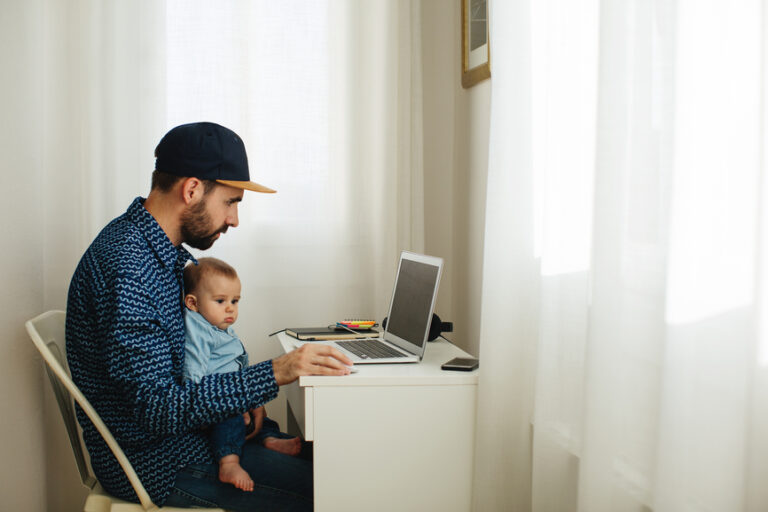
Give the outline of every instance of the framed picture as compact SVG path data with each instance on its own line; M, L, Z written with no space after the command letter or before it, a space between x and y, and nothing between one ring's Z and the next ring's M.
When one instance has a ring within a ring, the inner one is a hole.
M488 0L461 0L462 36L462 87L468 88L490 77L490 56L489 33Z

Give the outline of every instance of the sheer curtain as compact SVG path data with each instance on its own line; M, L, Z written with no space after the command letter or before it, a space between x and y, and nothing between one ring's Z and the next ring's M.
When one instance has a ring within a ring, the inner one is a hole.
M587 511L755 511L768 509L768 429L765 250L768 239L765 196L766 17L762 1L625 0L492 2L493 79L481 346L482 368L479 397L475 509L482 510Z
M413 88L419 88L418 46L418 10L408 2L288 2L278 6L264 2L194 3L170 0L167 4L166 75L167 126L199 119L213 120L236 130L245 140L253 179L279 190L277 195L248 194L240 210L240 227L224 237L207 254L227 259L239 270L243 284L243 309L239 330L262 336L290 325L324 325L345 317L373 317L385 310L399 250L406 247L418 249L423 243L419 220L410 214L421 210L422 161L412 158L422 143L417 129L421 106L412 104Z
M73 231L61 225L76 218L79 244L72 248L72 256L78 255L107 221L124 211L132 197L148 193L154 146L169 127L198 120L214 121L236 130L246 142L252 178L279 190L277 195L247 194L241 207L240 226L223 238L206 254L227 258L240 271L244 288L241 330L263 335L292 323L327 323L346 316L376 317L385 307L400 248L423 248L423 188L420 123L419 12L417 2L286 2L277 7L268 2L229 1L213 3L169 0L165 2L75 2L50 16L55 35L73 40L62 46L53 38L48 72L65 83L49 86L55 109L48 112L47 160L69 164L67 174L52 170L50 221L59 227L50 235L55 239ZM82 198L70 202L59 193L68 187ZM59 266L53 252L48 265Z
M420 122L419 4L382 1L285 2L277 6L268 2L233 1L219 2L169 0L165 2L77 2L53 16L54 28L73 42L51 46L51 66L64 81L64 88L50 87L57 109L48 114L51 127L46 140L49 161L69 164L66 174L52 165L49 195L50 246L73 236L80 244L68 246L67 260L51 250L47 263L55 273L50 296L62 304L71 270L87 244L110 219L123 212L133 197L148 193L155 144L171 126L199 120L214 121L236 130L246 142L252 178L278 190L278 195L247 194L240 210L240 224L204 254L223 258L238 268L243 285L243 302L238 327L253 358L260 360L274 355L277 345L265 343L266 335L290 325L324 325L346 317L377 317L385 310L399 250L423 248L423 187ZM70 189L79 200L60 194Z

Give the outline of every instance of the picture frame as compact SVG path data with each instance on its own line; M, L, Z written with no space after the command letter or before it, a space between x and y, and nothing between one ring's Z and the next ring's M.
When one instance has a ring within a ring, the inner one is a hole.
M462 85L465 89L491 77L490 62L490 52L488 0L461 0L462 44Z

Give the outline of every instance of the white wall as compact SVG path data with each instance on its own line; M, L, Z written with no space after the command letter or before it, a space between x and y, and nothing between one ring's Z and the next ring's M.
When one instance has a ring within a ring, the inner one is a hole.
M447 3L442 0L423 0L422 31L424 106L425 252L441 256L447 260L436 310L442 321L454 321L454 333L445 335L469 353L479 356L480 304L482 270L490 106L490 81L486 80L467 90L461 87L461 39L460 6L458 2Z

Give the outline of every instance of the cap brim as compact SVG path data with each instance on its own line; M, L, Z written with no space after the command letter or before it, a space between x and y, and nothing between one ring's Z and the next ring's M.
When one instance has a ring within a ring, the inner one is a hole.
M216 180L216 182L224 185L236 188L258 192L265 193L276 193L276 190L271 189L262 185L249 181Z

